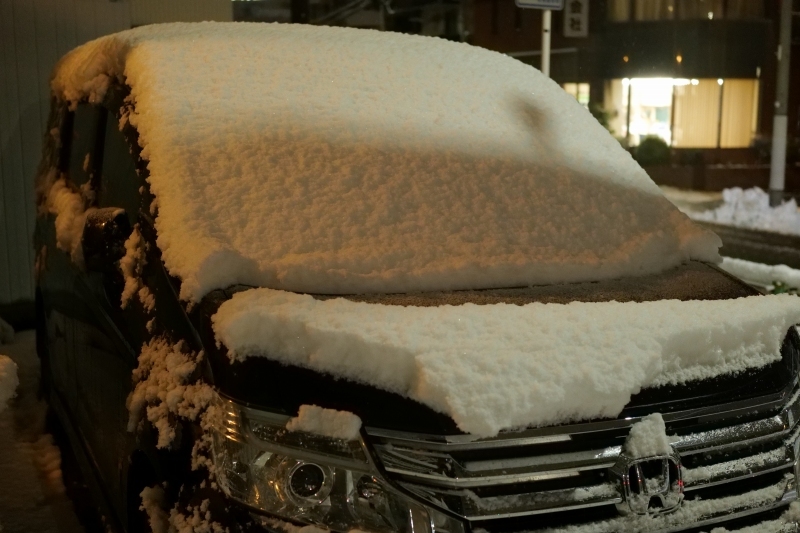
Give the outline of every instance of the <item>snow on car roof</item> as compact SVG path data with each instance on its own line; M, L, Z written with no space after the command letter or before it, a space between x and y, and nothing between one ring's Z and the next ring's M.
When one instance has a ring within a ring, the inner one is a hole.
M674 208L619 143L573 98L535 69L500 53L440 39L356 29L273 24L205 23L146 26L100 38L71 51L57 66L51 83L55 95L74 104L83 98L98 102L113 79L128 83L136 108L129 121L136 126L157 204L158 243L169 272L182 280L181 297L195 302L211 290L239 283L292 291L331 294L487 288L605 279L659 272L690 259L717 261L720 240Z

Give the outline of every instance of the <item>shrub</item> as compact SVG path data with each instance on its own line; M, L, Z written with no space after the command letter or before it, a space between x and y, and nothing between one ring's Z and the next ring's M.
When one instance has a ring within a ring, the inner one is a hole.
M657 136L645 136L642 140L634 152L634 157L640 165L645 166L668 164L670 161L671 149L664 140Z

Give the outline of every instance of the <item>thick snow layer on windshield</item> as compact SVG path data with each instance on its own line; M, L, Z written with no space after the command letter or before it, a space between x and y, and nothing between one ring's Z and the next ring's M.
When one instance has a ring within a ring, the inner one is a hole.
M800 298L793 296L760 296L723 301L665 301L511 305L507 304L424 307L404 307L354 302L341 298L326 300L270 289L254 289L235 294L212 316L214 332L233 359L262 356L366 383L407 396L451 416L463 431L484 436L493 435L502 429L618 415L633 394L647 386L682 382L759 367L778 359L781 345L788 329L800 320Z
M112 79L128 82L136 109L127 119L137 128L157 202L158 241L168 271L182 279L181 297L195 301L211 290L239 283L311 293L395 292L507 286L602 279L658 272L691 258L717 262L718 237L695 225L664 198L657 186L583 106L538 71L507 56L467 45L433 38L354 29L296 25L203 23L146 26L92 41L68 54L57 66L51 85L56 95L75 104L79 99L100 100Z
M694 219L758 230L772 231L778 233L800 235L800 214L796 201L792 199L775 207L770 207L768 193L757 187L744 190L737 187L723 190L723 204L714 209L705 211L687 211L688 215Z

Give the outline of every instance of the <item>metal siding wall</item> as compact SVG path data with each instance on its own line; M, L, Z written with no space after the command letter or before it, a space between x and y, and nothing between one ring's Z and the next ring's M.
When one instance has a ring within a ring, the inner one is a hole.
M34 252L32 242L35 214L33 183L41 152L41 143L49 110L49 77L56 60L75 46L102 35L131 27L129 1L89 0L1 0L0 8L0 303L33 299L33 275Z

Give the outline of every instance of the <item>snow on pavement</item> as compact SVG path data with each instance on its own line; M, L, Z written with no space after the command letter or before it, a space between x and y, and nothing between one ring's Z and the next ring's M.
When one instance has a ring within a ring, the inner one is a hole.
M696 221L704 221L756 230L760 230L793 235L800 235L800 212L794 198L775 207L770 207L768 193L757 187L744 190L736 187L722 191L723 203L714 209L699 211L685 209L686 214Z
M5 354L18 368L19 385L16 391L17 395L9 403L9 407L0 413L0 528L3 533L78 533L83 531L73 510L72 502L66 497L60 469L61 462L59 449L53 444L52 436L45 433L46 404L37 398L40 367L35 350L35 331L24 331L15 335L14 343L0 345L0 353Z

